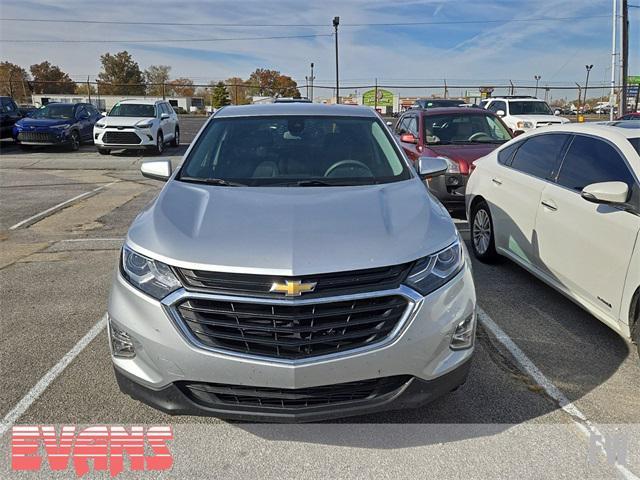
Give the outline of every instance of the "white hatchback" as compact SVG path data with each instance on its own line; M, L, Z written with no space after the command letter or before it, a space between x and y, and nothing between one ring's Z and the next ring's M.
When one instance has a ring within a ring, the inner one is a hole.
M640 123L624 122L626 127L599 125L569 125L533 131L518 137L479 160L467 184L466 207L471 231L472 249L478 260L491 262L501 255L511 259L571 299L627 339L640 344Z
M180 129L177 115L169 103L163 100L123 100L115 105L108 114L96 123L94 127L94 141L99 153L107 155L113 150L120 149L147 149L159 154L163 153L165 144L169 142L174 146L178 146L180 142Z

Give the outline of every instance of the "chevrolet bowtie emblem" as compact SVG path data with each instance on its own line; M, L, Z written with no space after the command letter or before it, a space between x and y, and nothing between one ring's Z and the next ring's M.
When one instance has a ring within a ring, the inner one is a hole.
M284 283L278 282L274 282L271 287L270 292L283 293L287 296L299 296L303 293L311 292L315 289L317 282L310 282L304 283L300 280L285 280Z

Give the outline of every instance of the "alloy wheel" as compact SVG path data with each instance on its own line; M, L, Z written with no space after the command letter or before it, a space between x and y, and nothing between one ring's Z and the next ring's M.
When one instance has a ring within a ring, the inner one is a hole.
M482 208L476 212L474 219L472 232L474 245L477 252L482 255L486 253L489 247L491 236L491 224L488 213Z

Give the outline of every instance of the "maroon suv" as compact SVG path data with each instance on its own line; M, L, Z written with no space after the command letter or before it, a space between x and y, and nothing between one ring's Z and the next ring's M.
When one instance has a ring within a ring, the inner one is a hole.
M470 170L471 162L486 155L513 136L511 132L497 115L484 109L469 107L454 108L410 109L399 118L394 130L405 152L412 161L416 162L420 156L443 157L450 164L446 174L429 180L428 185L432 193L450 210L464 210L465 187Z

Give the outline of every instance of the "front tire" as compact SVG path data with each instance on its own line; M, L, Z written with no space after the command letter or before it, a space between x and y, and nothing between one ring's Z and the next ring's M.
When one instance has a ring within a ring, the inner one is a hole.
M472 251L477 259L484 263L495 263L499 257L495 248L495 238L492 217L487 204L483 199L474 205L471 212L471 218L469 219Z
M110 153L110 149L101 148L97 148L98 153L102 155L109 155Z
M79 133L75 130L71 132L70 139L70 146L69 146L71 151L75 151L79 150L81 141L80 142L80 137Z
M636 293L637 299L636 297L636 302L635 311L633 317L633 322L631 334L631 338L633 342L636 346L639 359L640 359L640 294Z
M164 140L163 135L161 131L158 131L157 135L156 144L154 151L157 155L161 155L163 153L164 149Z

